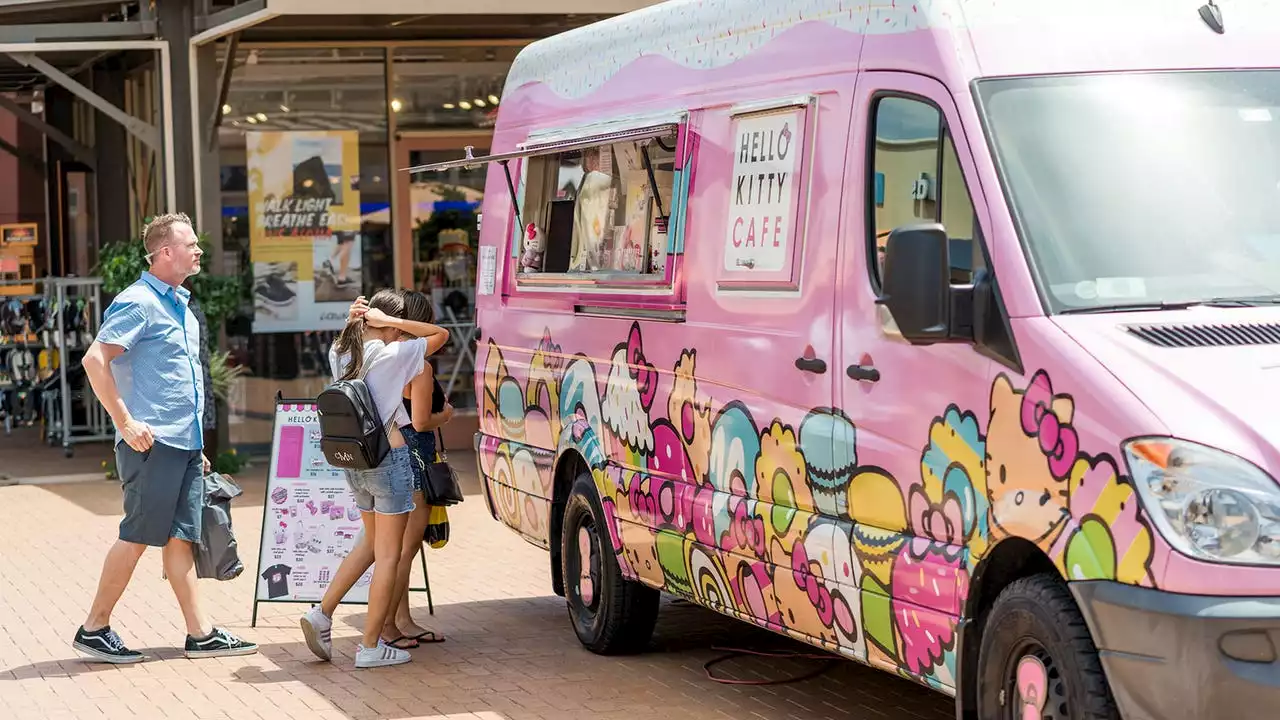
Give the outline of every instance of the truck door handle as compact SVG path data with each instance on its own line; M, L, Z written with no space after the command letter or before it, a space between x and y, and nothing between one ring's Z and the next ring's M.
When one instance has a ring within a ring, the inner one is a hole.
M795 366L799 370L816 374L824 374L827 370L827 363L822 359L801 357L796 359Z
M856 365L850 365L847 369L847 376L853 380L870 382L874 383L879 381L881 377L880 372L872 366Z

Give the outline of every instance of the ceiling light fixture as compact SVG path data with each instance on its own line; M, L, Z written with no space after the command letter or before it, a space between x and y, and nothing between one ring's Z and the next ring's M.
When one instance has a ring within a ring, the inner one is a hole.
M473 102L476 107L482 108L486 107L486 101L480 98L476 98Z
M265 122L268 120L268 116L261 112L258 112L255 116L259 122Z
M390 106L393 112L399 112L402 110L403 104L401 100L397 98L391 100Z
M227 115L231 113L233 109L229 104L224 104L222 107L222 114Z
M457 106L453 103L445 103L442 105L443 109L450 110L454 110Z
M282 113L286 113L286 114L290 112L290 108L286 105L282 104L278 107Z
M495 106L500 104L500 100L495 94L490 94L488 98L490 103Z
M467 101L462 101L457 105L463 110L472 110L472 104Z
M246 121L250 124L257 124L257 121L258 122L256 118L252 116L248 116L247 118L246 116Z

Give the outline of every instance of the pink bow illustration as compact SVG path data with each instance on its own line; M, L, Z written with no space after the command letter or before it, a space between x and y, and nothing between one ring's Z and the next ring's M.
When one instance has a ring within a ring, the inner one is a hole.
M627 359L630 366L630 375L637 383L637 387L640 393L643 407L647 410L651 408L657 391L658 375L653 365L647 363L643 351L640 330L638 325L633 325L627 342Z
M807 597L813 605L824 625L830 627L834 617L834 605L830 591L820 582L818 577L810 572L810 564L805 547L800 541L796 541L793 547L792 558L793 578L799 588L805 590Z
M1038 438L1041 451L1047 456L1050 471L1054 477L1060 480L1067 478L1076 459L1079 449L1078 435L1072 426L1061 421L1051 407L1054 397L1050 380L1045 371L1037 371L1023 397L1021 407L1021 422L1023 430L1030 436Z
M632 478L628 497L632 512L638 521L650 526L654 526L658 510L657 502L653 495L640 490L640 476L636 475Z
M730 532L734 548L747 548L754 552L756 557L764 559L766 548L764 529L764 521L762 517L747 515L747 502L739 502L734 510L730 527Z

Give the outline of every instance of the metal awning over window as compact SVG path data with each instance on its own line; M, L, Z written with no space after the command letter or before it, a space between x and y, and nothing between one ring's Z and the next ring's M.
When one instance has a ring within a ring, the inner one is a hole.
M473 146L465 148L466 155L461 159L415 166L404 170L411 173L442 171L458 168L471 168L494 162L505 164L514 159L561 153L620 142L644 140L676 134L680 127L679 123L670 122L636 128L596 134L528 142L520 145L519 150L476 157L472 155Z
M623 121L548 134L519 145L516 151L477 157L472 154L474 146L465 147L465 157L457 160L414 166L404 170L411 173L437 172L460 168L472 168L495 162L500 163L503 168L518 227L523 226L519 198L509 164L510 160L567 152L621 142L646 140L678 134L684 116L674 120L667 114L661 121L653 122L631 119L626 127ZM644 157L651 184L656 185L646 150ZM665 211L659 206L659 213L665 217Z

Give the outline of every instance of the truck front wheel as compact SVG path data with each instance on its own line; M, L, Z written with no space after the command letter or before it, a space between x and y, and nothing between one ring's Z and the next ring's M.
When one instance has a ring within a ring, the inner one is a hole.
M1119 720L1119 716L1094 643L1084 619L1064 583L1057 575L1041 574L1016 580L1002 591L992 606L980 645L978 689L978 717L993 720Z

